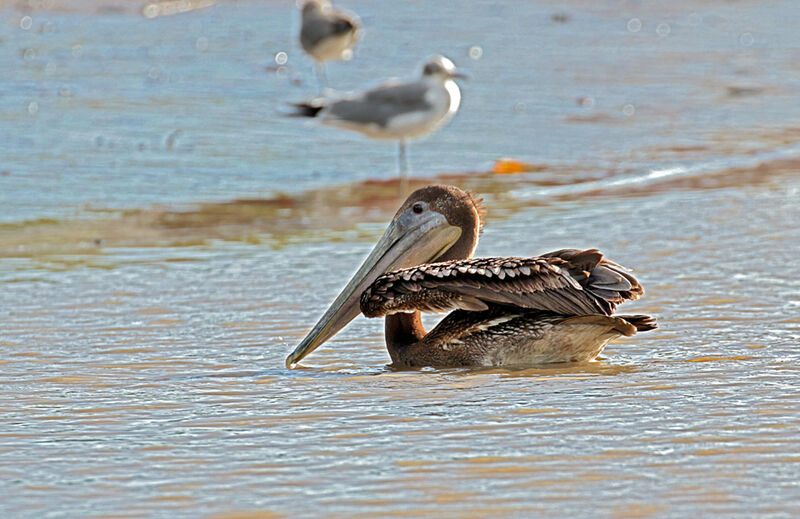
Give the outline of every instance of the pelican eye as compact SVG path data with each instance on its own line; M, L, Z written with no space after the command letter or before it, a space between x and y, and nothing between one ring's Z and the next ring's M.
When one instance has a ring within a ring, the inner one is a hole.
M424 207L422 203L418 202L412 206L413 213L420 214L424 212Z

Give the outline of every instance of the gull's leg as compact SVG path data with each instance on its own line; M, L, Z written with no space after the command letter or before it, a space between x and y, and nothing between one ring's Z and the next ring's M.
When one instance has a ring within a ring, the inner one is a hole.
M398 157L398 165L399 175L403 178L407 176L408 169L408 165L406 155L406 147L404 138L399 140Z
M398 157L398 166L399 170L400 182L401 195L404 195L407 190L408 186L408 177L407 179L408 166L406 154L406 147L404 138L399 140Z
M323 62L315 62L315 70L317 78L319 90L320 95L323 95L325 91L328 87L328 83L327 79L325 66Z

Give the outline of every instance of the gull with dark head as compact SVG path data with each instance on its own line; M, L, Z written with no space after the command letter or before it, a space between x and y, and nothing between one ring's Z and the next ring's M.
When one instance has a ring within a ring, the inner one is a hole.
M320 88L327 87L324 69L324 62L334 60L349 59L359 34L360 23L355 15L334 8L329 0L306 0L303 4L301 10L302 16L300 36L300 43L305 52L315 60Z
M400 368L428 366L443 367L472 366L526 367L542 364L594 360L611 340L656 328L655 318L645 315L613 315L616 305L643 295L642 285L623 267L605 258L597 249L562 249L536 257L472 258L481 228L484 210L480 200L453 186L434 185L415 191L401 206L384 234L360 268L302 342L287 358L286 367L293 367L361 313L367 317L385 317L385 341L394 366ZM451 312L432 330L426 333L421 321L420 312Z
M457 112L461 99L461 93L454 79L462 77L451 60L439 54L424 64L420 79L404 82L391 80L351 97L335 100L322 98L293 105L297 110L293 115L317 118L323 124L358 132L370 138L395 140L399 141L399 169L401 177L405 178L407 167L405 152L405 140L426 134L448 122Z

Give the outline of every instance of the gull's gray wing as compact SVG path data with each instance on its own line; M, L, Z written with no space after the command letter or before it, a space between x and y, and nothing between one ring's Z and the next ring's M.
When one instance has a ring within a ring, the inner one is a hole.
M425 95L429 87L421 81L405 83L386 83L364 92L360 97L341 100L330 104L326 109L326 117L351 122L363 124L376 124L382 127L386 127L390 119L395 116L411 112L428 110L432 106L426 99Z
M351 31L356 28L355 23L348 17L339 13L332 13L325 15L320 15L305 17L302 22L300 37L301 44L306 51L308 51L327 38L344 34Z

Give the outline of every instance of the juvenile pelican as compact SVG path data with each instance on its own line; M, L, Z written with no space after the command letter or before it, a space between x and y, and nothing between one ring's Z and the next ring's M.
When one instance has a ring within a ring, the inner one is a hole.
M470 194L452 186L434 185L415 191L401 206L388 228L358 271L303 341L286 360L287 367L293 367L362 312L367 317L385 316L385 339L391 359L396 367L508 366L520 367L549 363L594 360L611 339L656 328L655 318L644 315L612 315L617 304L643 295L641 284L621 266L608 260L597 250L565 249L530 258L471 258L478 240L483 214L482 204ZM450 312L429 334L424 331L419 312Z

